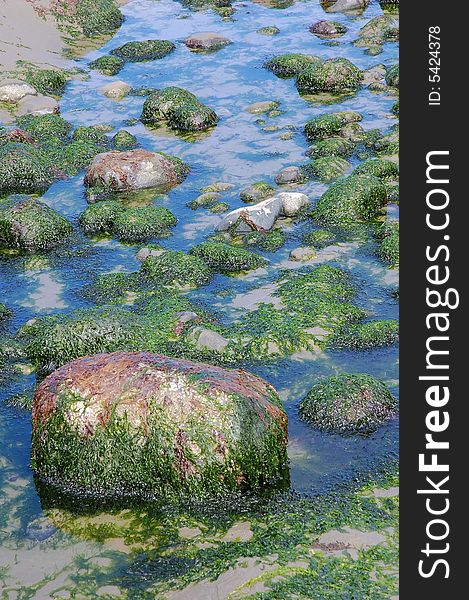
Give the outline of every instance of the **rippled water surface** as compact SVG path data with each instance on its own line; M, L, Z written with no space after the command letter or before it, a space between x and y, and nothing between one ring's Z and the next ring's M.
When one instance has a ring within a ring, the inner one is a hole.
M396 44L386 44L378 57L372 57L352 45L359 28L374 15L382 13L378 4L373 2L362 17L333 14L333 19L345 23L350 30L333 46L308 33L308 26L325 15L317 1L298 2L282 10L267 7L266 3L238 3L232 20L223 20L213 10L193 12L174 1L135 0L124 6L125 24L105 46L78 60L77 65L87 70L88 62L133 39L166 38L176 42L177 50L163 60L128 64L113 79L91 71L87 81L71 81L61 101L61 115L74 125L109 124L116 130L124 128L136 135L142 147L179 156L192 167L187 181L165 196L155 197L154 203L169 207L179 219L173 235L161 243L170 248L187 250L210 235L220 217L201 209L195 212L185 206L199 194L202 187L218 180L235 185L221 197L233 208L240 207L239 190L258 180L271 181L282 167L305 162L306 141L301 129L308 119L323 112L346 109L360 111L365 129L379 128L386 132L395 122L389 110L396 98L363 90L337 104L327 105L306 101L299 96L292 79L281 80L261 67L266 58L285 52L312 53L323 58L345 56L364 70L378 63L393 64L397 59ZM375 467L397 450L397 421L390 421L369 438L345 438L316 432L298 420L296 405L319 376L347 371L367 372L382 378L397 394L398 354L396 346L367 352L327 352L254 366L250 369L265 378L278 389L286 405L290 423L290 472L292 489L303 493L326 488L332 480L347 478ZM34 585L44 576L59 577L63 568L78 556L106 561L111 556L122 569L127 556L96 542L87 542L44 524L39 535L30 525L43 516L29 465L30 437L30 414L0 404L0 466L3 471L2 491L11 513L3 528L9 537L7 552L18 555L18 569L9 573L10 582L21 581L24 586ZM136 271L135 248L112 241L92 241L76 233L71 252L56 253L37 260L22 256L0 259L0 295L5 304L14 308L13 330L32 317L88 305L79 292L95 275L112 271ZM119 78L136 87L162 87L173 85L189 89L222 117L213 132L192 141L163 129L151 131L138 122L128 125L140 115L144 97L129 96L121 101L106 99L99 91L104 84ZM354 244L347 244L318 252L317 263L326 261L350 271L359 291L358 304L367 309L373 318L397 318L397 305L390 293L397 280L395 272L389 270L367 250ZM288 244L275 254L265 254L270 262L263 273L234 278L218 275L211 284L190 295L211 305L228 321L239 316L256 294L255 289L272 281L280 268L299 268L287 259L291 249L300 245L303 224L291 226ZM43 197L48 204L75 222L87 205L82 186L83 173L53 185ZM192 54L183 43L184 38L196 31L218 31L231 39L233 44L213 54ZM281 114L275 117L251 114L244 109L256 101L279 100ZM294 189L305 192L314 200L326 189L322 183L311 182ZM26 376L2 393L3 398L30 385L32 379ZM280 34L272 37L260 35L255 30L267 25L279 26ZM290 140L279 137L288 130L294 132ZM69 573L63 579L71 586Z

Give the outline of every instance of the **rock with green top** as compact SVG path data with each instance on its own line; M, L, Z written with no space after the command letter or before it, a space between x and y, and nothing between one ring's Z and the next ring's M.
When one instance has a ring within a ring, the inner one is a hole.
M46 191L53 181L58 178L59 174L51 165L46 154L36 147L31 144L25 143L9 142L0 146L0 195L4 195L10 193L32 193L40 194Z
M394 267L399 267L400 251L399 222L400 221L390 220L381 225L377 233L377 237L379 242L378 254L383 261Z
M197 256L178 251L171 251L167 250L158 256L148 256L143 262L140 269L141 274L145 280L165 286L187 289L199 287L210 282L213 276L213 272L208 266L206 262Z
M350 167L350 165L347 161L340 157L330 156L323 156L325 157L320 157L301 167L301 171L304 177L309 179L312 178L316 178L321 181L328 182L343 176Z
M190 254L201 259L213 270L222 273L233 273L252 270L264 266L267 262L264 258L245 249L229 245L228 243L207 241L195 246L190 250Z
M270 184L265 182L257 182L252 184L240 192L240 197L243 202L248 203L253 203L258 202L267 198L275 194L276 188Z
M345 435L357 434L368 435L372 433L386 421L395 415L397 402L387 387L383 382L368 374L342 374L335 376L329 377L314 385L300 405L299 411L301 418L320 430Z
M136 496L146 498L176 498L184 495L192 499L223 495L248 489L257 489L282 477L287 461L287 416L276 391L265 381L244 371L230 370L149 353L138 352L104 354L78 359L57 370L43 381L35 394L33 406L32 465L37 476L73 493L97 496Z
M51 95L60 96L63 94L67 80L67 74L63 71L56 69L38 69L32 70L32 69L27 72L25 77L27 82L31 84L39 93L46 95Z
M319 140L324 140L331 137L340 136L345 126L353 123L357 123L362 120L362 116L357 111L340 111L320 115L306 122L304 129L308 141L313 142Z
M264 65L264 67L272 72L279 77L291 77L299 75L306 67L312 64L320 63L321 61L318 57L310 55L295 53L289 53L277 56L267 61Z
M90 69L96 70L102 74L112 76L116 75L123 67L125 63L124 59L117 56L110 56L106 55L98 58L93 61L89 64Z
M296 84L300 93L307 94L314 94L323 92L340 93L355 91L360 85L363 79L363 75L362 71L347 59L341 58L329 59L322 62L314 62L299 73Z
M129 132L125 130L120 130L112 137L111 141L114 148L121 151L126 150L130 150L136 148L138 144L137 138Z
M176 46L172 42L165 40L147 40L143 41L132 41L112 50L111 54L129 62L140 62L159 59L163 58L175 50Z
M49 250L63 242L69 237L72 231L72 226L68 220L44 203L36 199L25 196L13 197L0 202L0 245L12 248L20 248L32 252Z
M364 323L360 323L349 325L335 333L329 340L329 346L339 349L368 350L375 348L387 346L397 343L399 339L399 323L394 320L377 320Z

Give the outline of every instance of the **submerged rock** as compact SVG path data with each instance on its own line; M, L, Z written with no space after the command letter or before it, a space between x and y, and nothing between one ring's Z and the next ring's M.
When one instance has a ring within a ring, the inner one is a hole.
M141 149L137 149L121 152L115 151L98 154L91 164L85 176L85 186L101 189L105 191L127 191L151 188L166 188L175 186L182 182L187 175L189 169L180 159L160 153L156 153Z
M309 31L319 37L336 37L345 34L347 31L347 27L339 23L334 21L321 20L309 26Z
M78 359L57 370L43 381L36 392L33 405L32 464L37 475L47 481L77 493L101 496L175 497L186 494L194 498L257 488L280 477L286 464L287 417L277 393L267 382L244 371L226 369L154 354L139 352L104 354Z
M206 350L216 352L222 352L226 349L230 342L231 341L215 331L204 327L197 326L190 330L190 331L186 338L189 343L193 345L199 350Z
M380 425L395 414L397 402L383 382L368 374L343 374L327 378L313 387L300 405L300 416L320 430L343 434L369 434L376 430Z
M127 95L131 89L130 85L123 81L114 81L114 82L107 84L101 88L101 93L105 96L112 99L121 99Z
M226 37L220 34L211 32L199 32L191 35L185 39L185 43L191 50L202 51L216 51L232 43L232 41Z
M44 203L33 198L12 196L9 200L0 202L0 245L12 248L19 248L29 251L43 251L51 249L64 241L72 233L72 226L69 221Z

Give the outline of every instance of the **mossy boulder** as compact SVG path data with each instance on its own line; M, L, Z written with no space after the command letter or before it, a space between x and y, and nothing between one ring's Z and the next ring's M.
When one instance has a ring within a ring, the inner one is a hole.
M286 465L287 417L277 393L266 381L248 373L146 353L112 353L78 359L59 369L44 380L35 394L32 413L33 431L32 465L36 475L50 483L76 493L95 496L129 496L174 498L185 495L192 499L258 488L281 477Z
M321 62L314 62L308 66L298 75L296 84L300 93L309 94L314 94L323 92L340 93L354 91L359 87L363 79L363 75L362 71L347 59L341 58L336 59L331 59Z
M253 203L261 201L275 194L276 188L270 184L265 182L257 182L240 191L240 197L243 202L249 203Z
M395 162L384 159L378 159L374 158L365 161L356 167L353 172L355 174L368 174L373 175L384 181L397 179L399 175L399 167Z
M20 128L30 134L36 142L48 144L56 140L64 140L68 136L72 129L72 125L64 119L58 115L52 114L47 114L43 115L26 115L18 118L17 123Z
M317 140L308 150L306 154L312 158L315 158L329 156L334 156L343 157L350 156L353 152L355 148L355 144L353 142L342 137L334 136L329 138Z
M97 58L89 64L90 69L96 70L102 74L112 76L117 74L123 67L125 63L124 59L117 56L106 56L108 55Z
M347 435L354 434L370 435L383 423L394 415L396 410L396 400L383 382L368 374L342 374L327 378L313 386L309 393L300 405L300 414L301 418L322 431Z
M141 149L137 149L122 152L116 151L98 154L93 161L85 175L85 185L90 188L97 188L97 190L112 192L127 191L152 188L169 189L182 182L188 174L189 168L178 158L161 153L156 153Z
M114 0L76 0L72 9L71 19L73 24L78 26L80 32L87 37L91 37L100 36L113 33L120 27L124 20L124 18Z
M11 193L35 193L40 194L45 192L58 175L57 171L52 168L47 157L41 150L30 144L10 142L0 146L0 195Z
M387 200L386 187L377 177L367 174L352 174L333 183L317 202L313 210L313 218L321 223L343 226L352 225L358 222L369 221L379 215Z
M51 249L64 241L72 233L72 226L69 221L44 203L36 199L28 197L12 197L0 203L0 245L12 248L19 248L29 251L43 251Z
M329 182L342 176L343 176L350 167L350 164L345 160L343 158L331 156L326 156L324 157L320 157L301 167L302 175L306 178L316 178L324 182Z
M166 251L159 256L150 256L145 259L141 265L140 272L144 279L164 286L180 288L195 288L209 283L213 276L212 270L207 266L206 262L197 256L178 251Z
M362 120L362 116L357 111L340 111L320 115L306 122L304 129L308 141L313 142L319 140L324 140L333 136L339 136L345 126L352 123L356 123Z
M278 228L275 228L270 231L264 232L252 232L245 235L243 241L246 246L252 246L260 249L266 252L275 252L286 244L286 236L282 229Z
M384 223L378 230L377 235L379 242L378 254L383 261L394 267L399 267L400 252L399 221L392 220Z
M340 349L364 350L387 346L397 343L399 339L399 323L394 320L378 320L362 323L352 324L337 332L329 339L329 346Z
M399 86L399 63L388 68L386 72L386 81L387 85L398 88Z
M399 20L391 15L381 15L373 18L360 29L358 38L354 43L356 47L366 48L373 54L378 54L381 50L381 46L388 41L399 41Z
M318 57L304 54L294 53L289 53L277 56L267 61L264 65L265 68L271 71L276 75L280 77L291 77L299 75L308 65L319 63L322 61Z
M110 146L110 139L105 134L100 127L94 126L80 126L74 130L72 135L72 139L79 142L86 142L95 144L105 149Z
M187 90L173 86L158 91L149 95L145 101L140 119L143 123L151 125L158 125L165 121L174 129L184 131L198 131L207 129L217 124L218 117L212 109L205 105L199 102L196 96Z
M260 256L242 248L232 246L222 242L216 242L208 241L195 246L190 250L190 254L201 259L211 268L215 271L222 273L234 273L256 269L266 264L266 260Z
M129 62L139 62L164 58L166 56L175 50L176 47L174 43L166 40L146 40L144 41L132 41L112 50L111 54L119 57Z
M28 71L25 76L26 81L32 85L39 93L46 95L53 95L60 96L63 94L67 80L67 74L63 71L55 69L38 69Z
M120 130L112 137L111 142L113 146L116 150L130 150L136 148L138 144L137 138L129 132L125 130Z
M79 224L87 234L94 234L103 233L111 235L121 241L130 243L146 241L168 235L170 229L177 224L177 220L173 213L164 207L150 206L126 208L114 201L103 201L89 206L79 217Z

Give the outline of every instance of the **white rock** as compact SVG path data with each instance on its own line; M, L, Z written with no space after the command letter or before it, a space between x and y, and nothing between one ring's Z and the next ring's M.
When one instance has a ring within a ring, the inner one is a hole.
M41 115L59 113L59 105L58 101L51 97L40 94L35 96L29 95L21 99L18 103L18 107L16 112L17 116L32 115Z
M289 258L293 261L300 262L307 261L315 257L316 253L315 249L308 247L298 247L290 252Z
M0 82L0 102L16 103L26 96L31 95L36 95L37 91L29 84L23 81L15 79L2 79Z
M237 209L226 214L216 228L217 231L226 231L239 220L237 231L242 232L248 232L252 230L270 230L273 226L276 220L280 215L282 211L282 201L278 196L264 200L257 204Z
M277 194L276 198L280 199L282 206L282 212L283 216L289 217L294 216L303 208L309 205L310 203L309 199L305 194L296 192L282 192Z
M156 257L160 256L166 252L166 250L164 249L153 249L145 247L140 249L136 255L137 260L141 261L143 262L146 258L151 257Z
M332 6L327 8L327 12L346 12L351 11L362 10L368 6L370 0L337 0Z
M113 99L120 99L126 96L129 92L132 87L123 81L116 81L106 85L101 88L101 93L107 97Z

